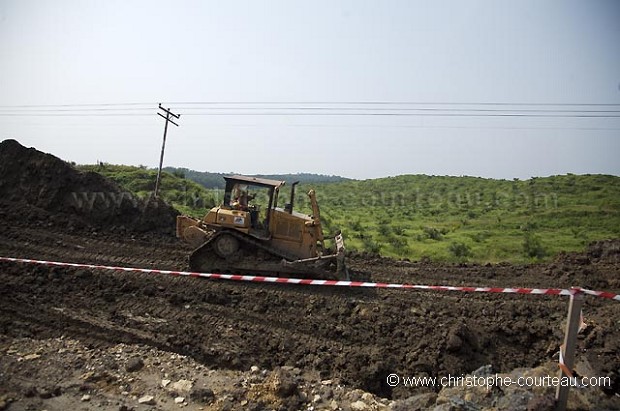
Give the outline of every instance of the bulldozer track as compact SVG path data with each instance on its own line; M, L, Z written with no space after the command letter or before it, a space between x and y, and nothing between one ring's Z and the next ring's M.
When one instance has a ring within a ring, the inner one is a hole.
M322 268L309 265L303 265L288 267L279 263L283 260L296 261L297 257L272 247L266 242L233 230L221 230L216 232L202 245L192 252L190 259L190 267L195 270L206 272L226 272L242 274L255 274L259 273L271 276L286 276L309 277L321 279L336 279L336 273ZM230 258L225 258L215 249L218 240L226 236L232 237L244 245ZM249 250L250 254L244 256Z
M156 336L142 330L130 329L120 326L111 321L81 309L76 310L69 307L35 306L30 305L28 309L23 308L26 302L22 302L22 308L16 308L15 302L9 303L5 302L0 303L0 311L10 315L13 319L12 325L19 324L13 332L28 331L34 327L40 336L56 336L58 328L62 327L64 336L77 337L95 346L112 345L122 342L129 343L139 343L151 345L163 349L172 348L158 341ZM20 324L28 326L20 329Z
M112 241L108 238L100 238L70 235L60 232L49 232L28 228L6 230L6 238L0 238L0 247L24 258L40 258L36 256L45 256L46 259L84 263L90 263L144 267L156 267L164 269L178 269L180 264L186 261L187 249L180 245L175 253L171 254L168 248L162 255L168 255L168 259L159 258L159 251L150 244L134 241Z

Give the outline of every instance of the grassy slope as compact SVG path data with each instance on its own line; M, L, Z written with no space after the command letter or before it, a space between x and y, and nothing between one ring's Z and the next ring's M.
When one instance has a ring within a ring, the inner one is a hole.
M531 179L526 181L495 180L470 177L452 177L409 175L373 180L312 184L316 190L327 233L342 228L349 249L378 252L384 255L414 259L426 257L440 261L521 262L549 257L561 251L579 251L592 240L620 237L620 177L600 175L570 175ZM202 217L211 206L221 201L222 190L210 190L180 175L163 172L161 195L183 213ZM156 171L137 167L104 165L78 166L84 170L96 171L109 177L125 188L141 196L150 195L154 186ZM312 185L302 183L297 191L296 208L309 213L309 203L305 194ZM280 195L288 199L287 187Z
M183 178L181 174L174 174L163 171L161 181L160 196L182 213L198 217L204 216L208 210L216 204L217 200L215 191L206 189L196 182ZM102 165L78 165L77 168L84 171L95 171L111 179L125 189L141 197L146 197L152 194L155 185L157 170L147 169L143 167L104 164Z
M549 257L561 251L581 250L592 240L620 237L620 177L600 175L571 175L532 179L525 181L494 180L470 177L434 177L419 175L410 175L381 179L319 185L315 187L323 215L327 218L329 230L341 228L346 236L349 248L370 251L379 251L381 254L414 259L429 257L434 260L491 262L504 261L520 262Z

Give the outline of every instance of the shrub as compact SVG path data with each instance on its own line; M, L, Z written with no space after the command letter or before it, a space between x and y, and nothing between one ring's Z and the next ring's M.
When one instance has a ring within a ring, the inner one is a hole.
M388 240L388 242L393 248L396 253L401 256L408 254L409 250L408 244L406 239L402 238L403 237L390 236Z
M524 233L523 248L524 253L527 257L534 258L543 258L546 254L546 252L539 237L529 231Z
M391 230L390 226L386 224L382 224L378 226L378 230L379 234L383 236L387 236L390 234Z
M448 251L454 256L460 259L466 258L472 256L471 248L464 243L460 242L452 242L449 246Z
M364 228L359 219L352 221L350 225L351 229L354 231L361 232L359 233L363 232Z
M491 233L488 231L483 231L479 232L476 232L468 235L473 241L479 243L483 242L490 237L491 237Z
M394 234L397 235L401 236L405 234L405 229L400 226L396 226L394 225L391 227Z
M443 239L443 236L441 231L433 227L424 227L423 230L424 233L427 238L438 241Z
M363 242L363 249L368 252L375 254L379 254L381 246L371 238L373 237L367 236L362 240Z

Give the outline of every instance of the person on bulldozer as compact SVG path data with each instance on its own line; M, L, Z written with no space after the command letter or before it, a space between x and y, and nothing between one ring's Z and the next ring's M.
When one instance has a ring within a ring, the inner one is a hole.
M236 210L247 211L249 210L249 201L255 197L248 194L248 185L237 185L233 188L232 193L232 197L233 199L231 203L231 207Z

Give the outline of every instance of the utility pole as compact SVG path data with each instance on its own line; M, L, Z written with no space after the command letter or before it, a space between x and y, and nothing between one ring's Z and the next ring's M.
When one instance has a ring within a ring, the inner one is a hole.
M173 124L178 127L179 125L174 122L170 117L177 119L179 119L181 115L176 115L170 111L170 108L166 109L162 107L161 102L159 105L159 109L164 111L166 114L165 116L159 112L157 114L166 120L164 129L163 140L158 171L156 181L155 189L154 193L154 197L157 198L160 184L161 173L162 169L165 147L168 125L169 122Z
M580 330L581 317L581 313L584 297L583 292L577 288L573 288L573 294L570 295L569 307L564 343L560 348L560 367L559 376L560 382L565 378L577 379L573 375L573 370L575 355L575 351L577 343L577 336ZM556 411L562 411L566 410L570 386L570 384L559 384L556 389Z

